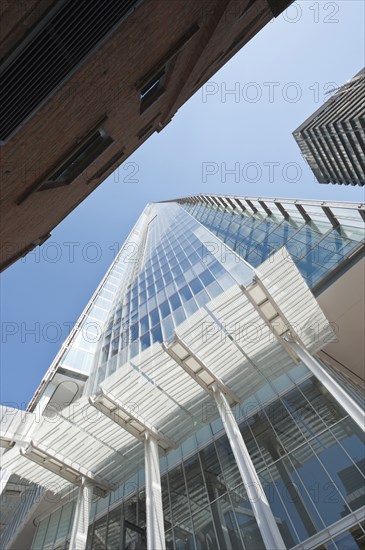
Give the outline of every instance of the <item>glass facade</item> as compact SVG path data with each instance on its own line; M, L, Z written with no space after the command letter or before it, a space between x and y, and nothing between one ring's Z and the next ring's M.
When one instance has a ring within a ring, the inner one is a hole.
M234 284L235 278L227 268L227 264L220 260L212 253L207 245L210 240L208 231L201 233L201 225L176 204L160 205L150 205L150 220L146 225L144 234L132 263L134 267L124 279L123 290L115 302L108 320L104 334L99 358L96 364L97 374L91 378L93 384L88 387L92 392L103 380L126 362L156 342L168 341L173 336L175 328L201 307ZM244 277L245 268L249 275L251 270L242 264L241 271ZM124 275L123 267L120 267L116 274Z
M305 221L296 208L292 211L288 209L288 217L263 213L258 210L253 212L233 210L229 205L225 207L199 203L195 204L181 204L185 209L211 231L240 256L253 266L257 267L284 244L310 288L314 288L323 278L340 264L359 246L359 242L364 239L363 229L357 229L352 225L340 224L335 229L325 216L318 215L309 221Z
M357 510L364 504L365 486L364 434L317 380L302 366L292 366L274 390L269 382L266 393L275 396L266 405L264 397L255 396L255 413L247 414L247 407L237 406L234 413L285 543L289 549ZM161 459L163 502L167 549L224 549L240 550L265 548L226 435L220 421L215 421L202 429L177 450ZM146 517L143 469L120 488L105 499L94 502L87 548L105 550L124 548L145 548L146 532ZM41 522L32 546L33 550L48 549L65 547L66 541L60 542L60 528L64 537L65 522L59 522L60 513L69 518L72 502ZM347 548L363 548L364 527L358 523L351 527L351 532L329 539L323 548L343 550L342 540L353 540L353 545Z
M364 235L359 226L350 222L333 226L326 217L313 215L306 221L295 208L289 216L269 215L258 208L254 211L198 201L193 202L149 204L137 226L136 246L128 257L118 258L103 285L113 284L108 311L94 357L86 393L92 394L102 381L153 344L170 341L176 328L193 313L236 283L252 280L253 272L270 254L285 245L309 286L313 288L356 250ZM365 487L364 434L326 389L303 364L288 363L277 377L271 379L252 361L261 379L247 401L235 406L233 412L286 547L292 548L324 532L326 540L310 547L330 550L364 548L365 528L356 514L365 504ZM208 410L204 426L178 448L160 459L166 545L170 550L257 550L265 547L254 513L221 421L210 419ZM135 475L104 499L95 499L92 504L87 549L119 550L146 549L145 471L137 465ZM74 502L72 498L39 522L31 550L68 548ZM362 403L358 388L337 377L358 403ZM323 364L323 368L331 372L331 368Z

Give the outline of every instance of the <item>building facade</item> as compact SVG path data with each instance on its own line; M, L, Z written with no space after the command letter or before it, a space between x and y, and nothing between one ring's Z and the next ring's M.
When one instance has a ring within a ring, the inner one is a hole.
M326 549L363 548L365 537L364 420L360 373L334 359L335 353L322 354L340 340L342 347L359 345L352 341L342 342L342 331L336 332L336 318L326 318L326 303L319 307L321 295L348 275L364 260L364 205L240 197L200 195L148 205L40 385L26 412L3 408L2 446L6 448L2 463L2 505L7 511L1 546L8 549L129 549L244 550L264 548ZM356 291L360 301L361 283Z
M303 156L308 163L319 183L326 183L365 186L365 163L364 159L365 143L365 110L364 103L365 97L364 86L365 68L342 86L312 115L292 133L300 149Z
M107 0L80 1L66 0L26 0L21 2L5 0L0 5L1 27L0 31L1 85L0 125L1 185L0 270L4 269L48 238L52 229L114 171L119 180L134 183L137 166L125 163L129 156L153 134L163 130L183 104L219 69L270 21L288 7L293 0Z

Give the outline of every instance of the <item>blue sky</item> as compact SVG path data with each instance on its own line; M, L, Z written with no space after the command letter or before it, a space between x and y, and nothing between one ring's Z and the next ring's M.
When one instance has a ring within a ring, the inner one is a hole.
M46 244L4 272L1 284L2 310L1 401L25 408L71 327L75 323L146 203L197 193L213 193L364 202L364 189L345 186L320 185L304 163L291 132L328 98L325 92L349 79L364 66L364 3L360 0L343 0L332 2L309 0L297 2L282 15L268 25L179 110L170 124L159 134L155 134L87 199L52 232L52 236ZM239 173L229 174L232 169L238 169Z

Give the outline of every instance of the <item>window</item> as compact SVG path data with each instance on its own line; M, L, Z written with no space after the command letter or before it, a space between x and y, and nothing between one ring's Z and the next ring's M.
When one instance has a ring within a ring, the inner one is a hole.
M148 332L143 336L141 338L141 351L142 351L146 349L150 346L150 333Z
M180 290L180 294L183 302L185 302L191 299L192 298L192 294L188 286L185 286Z
M200 274L200 278L204 285L207 286L213 282L214 281L214 277L213 276L209 270L205 270Z
M149 328L148 317L146 316L142 318L140 322L141 332L141 334L145 334L144 333L149 330Z
M159 316L157 308L155 309L153 309L150 313L150 319L151 325L152 327L159 323Z
M255 2L257 0L249 0L248 4L246 6L239 16L239 20L243 15L245 15Z
M169 305L167 301L165 301L159 306L161 315L163 319L164 318L167 317L170 313L170 309Z
M112 349L111 353L112 357L114 355L118 352L118 347L119 341L118 337L112 340Z
M153 77L146 85L141 88L140 93L140 112L143 112L149 107L164 93L165 89L166 71L165 67Z
M153 343L159 342L163 342L161 327L160 325L156 325L152 330L151 332L153 341Z
M178 294L174 294L170 299L170 304L173 311L175 310L182 305L181 302L180 298L179 298Z
M47 176L39 180L24 192L15 202L19 205L26 201L34 192L56 188L56 187L68 185L90 166L113 142L112 138L106 134L105 130L97 129L88 135L81 144L78 143L76 147L60 164L60 165ZM90 183L90 179L85 183Z
M190 287L193 293L196 294L200 292L203 288L203 286L201 282L197 277L190 282Z
M103 130L99 129L91 134L77 149L74 153L69 156L52 174L51 173L37 190L43 190L70 184L75 179L98 157L110 146L113 141Z

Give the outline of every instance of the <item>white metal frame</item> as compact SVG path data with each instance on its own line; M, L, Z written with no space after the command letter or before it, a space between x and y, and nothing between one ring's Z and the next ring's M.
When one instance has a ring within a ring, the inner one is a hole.
M0 495L3 493L6 487L8 481L11 475L11 470L3 468L1 468L0 471Z
M213 386L214 384L226 394L231 405L238 404L240 401L237 395L221 381L219 377L195 355L175 332L174 341L170 345L162 344L163 348L168 355L185 370L194 381L199 384L202 388L213 396Z
M365 516L365 505L357 510L346 516L334 523L292 548L292 550L315 550L319 546L327 542L329 538L336 537L359 522L362 522Z
M123 404L110 393L101 388L98 392L89 398L89 403L117 424L122 428L130 433L139 440L144 442L145 456L145 476L147 532L147 544L148 550L165 550L165 539L160 469L159 464L159 450L164 454L169 450L176 448L176 445L157 430L127 405Z
M85 550L86 546L89 523L89 518L90 510L93 494L93 487L87 480L83 479L80 485L74 513L73 523L70 541L70 550Z
M202 378L198 381L196 379L196 372L185 362L189 360L192 365L200 365L201 369L207 373L208 382L212 377L216 378L212 372L194 353L183 341L175 336L174 342L168 346L164 346L165 351L173 358L178 358L177 363L213 397L215 401L243 482L265 545L267 550L285 550L286 548L263 488L256 471L227 398L234 393L218 379L204 385ZM183 353L185 349L185 358Z
M102 388L99 388L98 392L89 397L89 403L98 410L142 442L145 443L145 436L148 434L156 440L162 451L164 453L177 448L177 445L171 440L162 434L152 426L133 409L116 398L109 392Z
M159 464L159 453L158 444L155 438L151 434L146 432L145 439L145 479L146 501L147 544L148 550L166 550L165 542L164 521L162 499L161 478Z
M115 490L116 486L109 483L98 477L86 472L84 468L74 462L72 462L66 457L51 452L31 441L26 447L20 449L20 454L28 459L75 485L82 483L87 483L93 486L98 494L103 497L110 491Z
M287 341L297 356L307 367L351 417L364 432L365 430L365 413L346 391L322 366L319 361L306 350L304 346L295 341Z

